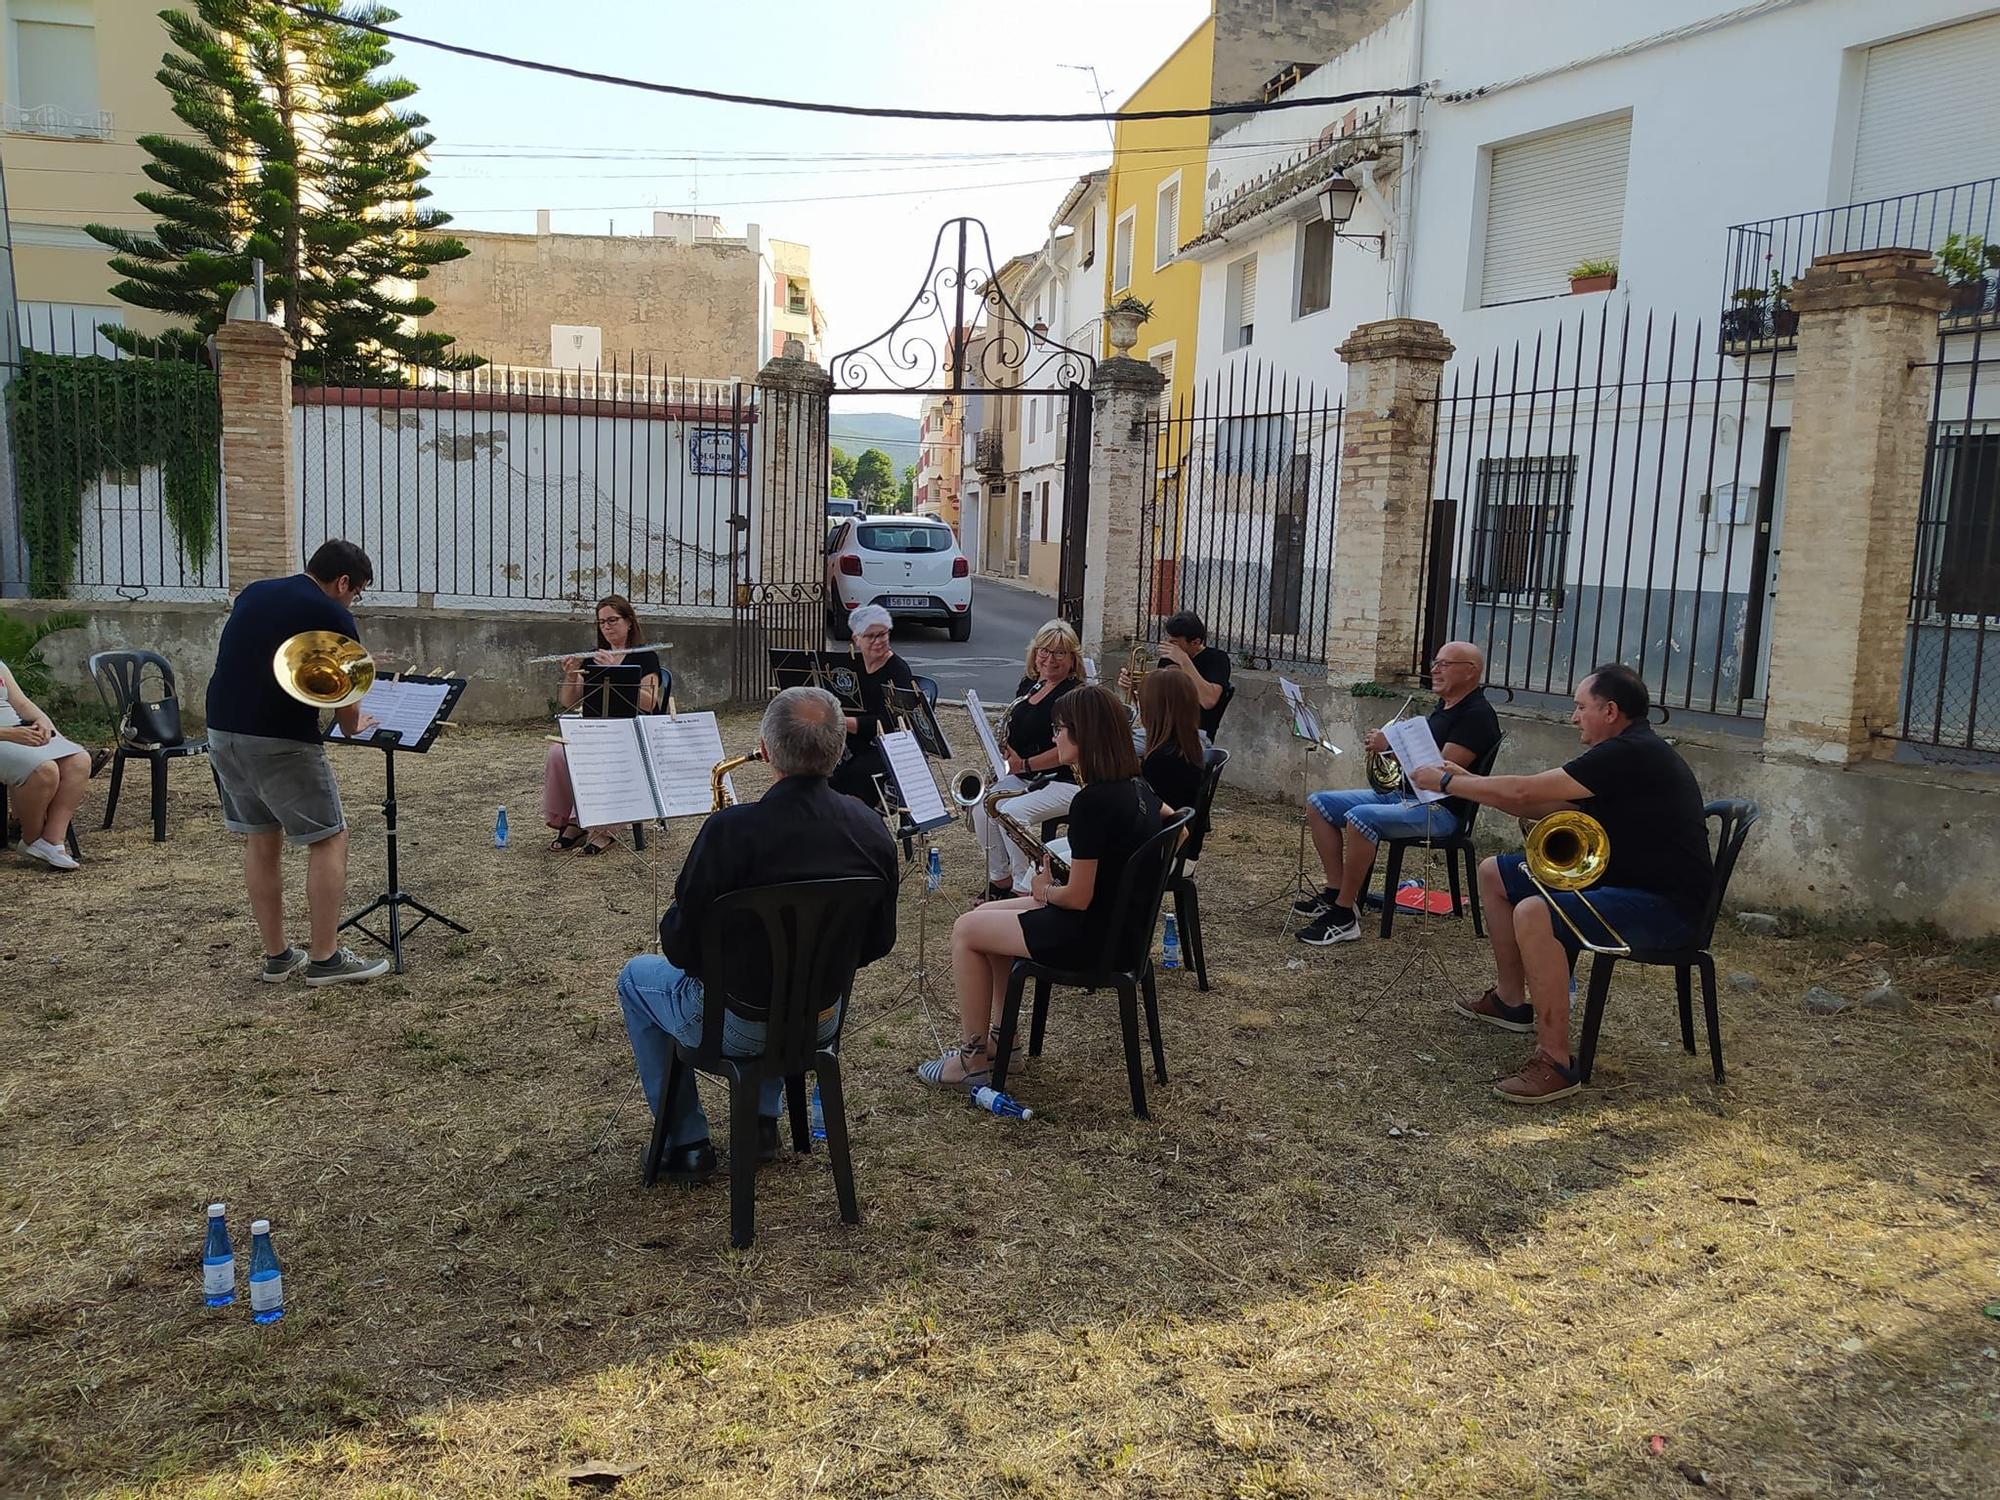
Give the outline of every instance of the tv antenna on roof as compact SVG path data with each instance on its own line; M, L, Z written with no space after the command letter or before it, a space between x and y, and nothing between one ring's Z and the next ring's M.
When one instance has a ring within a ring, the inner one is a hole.
M1100 113L1108 113L1106 92L1103 88L1094 65L1056 64L1059 69L1085 72L1089 75L1098 103ZM1112 120L1106 119L1105 123L1107 134L1115 149L1115 132Z

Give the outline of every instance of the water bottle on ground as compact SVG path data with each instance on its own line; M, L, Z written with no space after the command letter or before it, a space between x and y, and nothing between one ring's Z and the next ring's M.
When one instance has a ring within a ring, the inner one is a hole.
M507 812L505 806L501 805L498 810L494 831L494 848L503 850L507 848L509 838Z
M271 1240L270 1221L258 1218L252 1225L253 1240L249 1278L250 1298L254 1321L261 1324L277 1321L284 1313L281 1269Z
M926 892L936 893L941 887L941 865L940 854L937 846L933 845L928 848L926 871Z
M998 1116L1026 1121L1034 1119L1033 1109L1024 1106L1007 1094L986 1086L982 1086L970 1092L970 1102Z
M235 1300L235 1261L225 1222L226 1204L214 1202L208 1206L207 1228L202 1259L204 1302L211 1307L228 1306Z
M816 1141L823 1141L827 1138L824 1114L819 1085L815 1079L810 1097L809 1110L809 1127L811 1138Z
M1175 914L1168 913L1164 920L1161 968L1175 971L1181 967L1179 936Z

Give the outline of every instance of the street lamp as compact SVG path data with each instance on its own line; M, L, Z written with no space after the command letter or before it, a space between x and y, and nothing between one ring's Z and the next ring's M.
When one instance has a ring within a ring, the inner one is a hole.
M1343 175L1335 175L1318 191L1317 200L1322 220L1330 225L1335 238L1359 242L1373 241L1380 255L1386 255L1386 238L1385 234L1357 235L1344 233L1341 228L1351 220L1361 193L1361 187Z

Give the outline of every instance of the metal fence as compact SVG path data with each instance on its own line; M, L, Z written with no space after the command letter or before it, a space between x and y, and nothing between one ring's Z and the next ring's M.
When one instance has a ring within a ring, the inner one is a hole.
M1602 660L1622 660L1638 670L1662 705L1746 718L1761 717L1776 501L1789 422L1789 375L1779 375L1774 354L1753 362L1728 359L1704 342L1704 328L1607 309L1447 372L1438 397L1418 638L1412 644L1411 669L1421 675L1443 639L1468 639L1485 649L1490 684L1566 697L1576 677Z
M214 373L196 358L161 348L134 354L103 339L93 321L70 310L30 305L0 347L13 485L12 497L0 497L0 595L19 597L210 599L223 597L226 581L221 532L220 413Z
M1146 444L1155 457L1155 474L1141 507L1137 638L1158 641L1166 616L1190 609L1203 618L1209 643L1255 666L1323 670L1331 607L1333 553L1343 414L1343 404L1314 386L1261 365L1237 364L1159 411L1148 423Z
M1903 741L1940 753L1988 757L2000 748L2000 590L2000 341L1979 332L1943 339L1938 359L1929 368L1933 396L1910 594L1901 730Z
M757 479L752 439L757 420L755 388L724 382L684 382L636 360L586 373L483 367L475 381L462 373L420 374L412 385L397 387L296 387L293 418L303 545L307 554L327 536L344 536L364 546L376 566L374 595L397 601L564 608L617 591L644 607L723 611L732 608L734 573L748 541L731 518L748 516Z

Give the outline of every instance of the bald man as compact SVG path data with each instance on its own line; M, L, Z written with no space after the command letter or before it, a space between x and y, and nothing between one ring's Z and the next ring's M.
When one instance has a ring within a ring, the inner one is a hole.
M1321 946L1357 940L1362 936L1355 906L1383 838L1450 835L1463 827L1468 804L1458 797L1426 804L1401 791L1386 794L1365 790L1317 792L1309 798L1309 828L1327 883L1320 893L1295 901L1292 913L1308 922L1295 934L1302 943ZM1452 641L1441 646L1431 665L1431 683L1440 700L1426 720L1446 760L1459 769L1472 766L1500 740L1497 716L1483 694L1484 654L1470 642ZM1378 729L1366 737L1369 751L1387 750L1388 742Z

